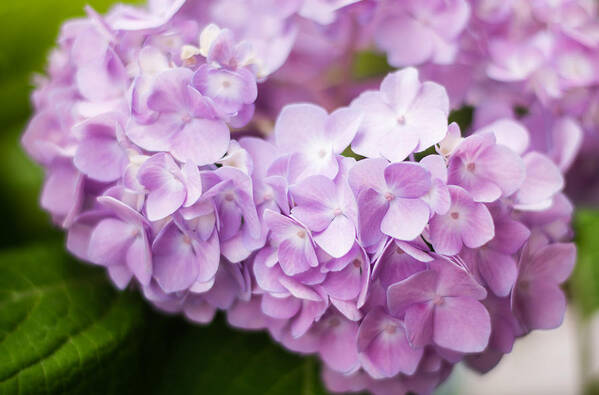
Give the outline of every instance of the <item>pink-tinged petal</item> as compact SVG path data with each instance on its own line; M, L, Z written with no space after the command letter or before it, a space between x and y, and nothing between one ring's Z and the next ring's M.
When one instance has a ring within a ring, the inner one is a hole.
M563 177L560 171L554 163L548 157L536 152L530 152L524 157L524 161L526 168L526 178L516 195L517 203L524 205L534 204L543 201L552 197L560 191L564 185Z
M479 284L466 270L445 259L439 259L429 264L430 268L438 273L437 294L443 296L463 296L480 300L484 299L487 295L485 288Z
M144 224L149 226L149 222L137 211L130 206L121 201L111 196L99 196L96 200L101 206L105 208L125 222L140 225ZM110 191L105 192L109 193Z
M438 275L435 271L425 270L414 274L406 279L392 285L387 289L387 305L392 315L399 316L413 305L427 302L433 298L437 289Z
M163 113L175 113L181 111L186 105L187 87L191 80L193 73L189 68L176 68L164 71L155 78L151 93L148 98L148 107L153 110Z
M510 149L517 154L520 155L524 153L530 144L530 136L528 130L519 122L508 118L500 119L476 131L476 133L490 133L494 134L497 143Z
M432 56L434 48L432 43L434 43L430 29L424 26L409 16L403 16L399 17L392 16L385 19L379 24L375 34L375 39L378 47L388 53L388 60L391 65L397 67L416 65L426 61ZM400 44L397 40L397 37L402 37Z
M280 244L278 250L278 258L279 264L282 269L287 275L292 276L309 270L316 258L314 251L311 245L307 246L311 242L302 240L287 239ZM305 233L304 238L309 236Z
M362 313L358 309L355 302L351 301L347 301L334 298L335 297L329 297L330 301L333 306L346 318L351 321L358 321L362 319Z
M205 302L202 298L197 297L195 298L191 298L187 300L183 308L183 312L186 317L192 321L198 323L205 324L209 323L213 320L216 313L216 308Z
M98 102L117 97L126 93L128 79L127 72L118 55L111 49L105 52L101 59L97 59L86 64L80 66L75 73L76 86L83 97L93 102Z
M195 255L190 240L181 232L175 224L171 222L168 226L164 228L154 241L152 248L153 253L154 277L163 291L168 293L182 291L188 288L195 282L198 275L198 266L202 264Z
M186 199L184 203L184 207L189 207L195 203L198 200L202 193L202 181L200 173L198 167L189 162L184 164L181 170L186 190Z
M220 255L220 249L218 236L216 232L206 241L202 241L192 240L192 247L199 263L198 275L197 276L196 281L205 282L209 281L214 278L218 270L221 258Z
M405 313L404 320L405 330L408 341L412 347L417 348L423 347L431 343L432 341L434 325L433 317L435 309L433 303L419 303L410 306Z
M495 233L493 219L485 204L474 202L471 196L463 189L459 187L451 186L449 187L452 203L448 213L444 215L437 215L432 218L430 222L430 232L431 242L436 252L445 255L455 255L461 250L463 243L470 248L477 248L483 245L492 239Z
M413 163L393 163L386 167L384 174L387 185L393 195L397 197L406 198L418 198L425 194L429 191L431 184L431 175L423 166Z
M276 122L274 132L277 145L279 148L287 152L298 152L309 151L314 140L320 140L323 136L328 115L326 111L320 107L310 104L294 104L286 106L282 109Z
M351 108L362 112L364 116L361 123L359 130L351 144L352 150L358 154L370 158L380 158L380 141L388 132L392 128L397 124L396 116L387 103L383 95L378 91L366 91L352 101Z
M433 341L438 345L447 349L463 353L482 352L487 346L491 331L491 325L489 313L481 303L473 299L464 297L446 297L440 305L436 306L434 314L434 326Z
M445 88L440 84L430 81L426 81L421 84L419 92L410 109L417 109L426 108L440 110L444 115L446 119L449 114L450 106L448 94Z
M172 136L181 128L181 117L175 114L162 113L157 120L149 124L143 124L130 120L126 128L126 135L133 143L142 148L149 151L164 151L169 150Z
M107 266L126 263L124 262L128 249L131 244L132 240L137 234L138 228L132 225L113 218L108 218L99 222L91 234L87 255L90 260L94 263Z
M522 275L531 280L554 282L555 284L559 284L567 280L573 270L576 260L577 253L576 246L572 243L554 243L540 249L534 256L531 262L527 262L526 266Z
M482 202L493 202L500 198L502 194L502 191L499 186L492 181L492 179L483 178L476 174L467 166L472 165L463 161L460 157L452 157L449 162L448 171L448 183L461 186L471 194L475 201Z
M193 77L193 86L204 95L210 97L216 104L217 108L226 113L235 113L239 111L243 104L255 102L257 94L257 90L255 78L250 72L245 69L234 71L222 68L217 69L204 63L195 73Z
M228 148L230 139L230 133L228 128L224 122L218 120L200 119L195 118L190 121L179 131L172 136L170 143L170 150L174 157L180 161L185 162L190 162L199 166L211 164L219 160L226 152Z
M327 302L319 301L304 300L300 313L293 321L291 325L291 334L293 338L297 339L306 334L316 319L317 321L325 312L328 306Z
M569 169L577 155L582 145L584 136L582 129L574 119L570 118L560 118L555 124L552 131L553 141L553 148L551 154L552 159L556 162L561 171L565 173Z
M285 238L295 233L300 227L297 223L290 218L274 211L269 209L266 209L263 214L263 219L268 228L272 231L273 235L278 236Z
M401 162L407 158L412 153L416 150L419 144L419 134L417 129L409 126L397 126L390 129L379 141L379 151L380 155L392 162Z
M181 176L179 168L168 154L161 153L154 156L146 161L139 170L138 175L138 180L149 192L146 202L146 209L149 221L155 221L164 218L173 213L182 205L186 197L186 192L185 187L179 177Z
M366 389L370 381L370 377L360 370L352 374L348 375L337 372L324 366L322 374L322 378L327 388L331 391L338 393L360 392Z
M363 119L363 114L359 111L348 108L341 108L330 114L325 124L325 128L328 137L332 140L334 152L339 154L348 147L354 138Z
M515 192L523 184L525 177L525 173L524 164L518 155L513 151L508 148L501 145L496 145L485 150L483 155L476 163L475 173L495 183L501 189L503 196L508 196Z
M415 151L423 151L440 142L446 137L448 127L447 122L447 114L441 110L433 108L426 108L418 107L410 110L409 114L406 115L406 126L418 132L419 138L419 144Z
M298 313L302 304L301 300L294 297L293 296L280 298L271 296L268 294L263 294L261 301L261 308L263 313L270 317L278 319L290 319Z
M206 301L215 307L222 310L226 310L230 308L240 295L243 286L243 281L239 266L234 264L224 263L214 275L215 278L214 283L218 284L218 286L213 286L208 292L203 295Z
M319 352L321 357L328 367L339 372L346 373L352 372L358 369L360 365L357 350L355 345L357 340L358 324L338 316L333 316L324 320L322 324L325 328L320 340L320 348Z
M79 170L93 179L103 182L109 182L120 178L129 160L124 150L114 137L108 136L86 136L80 143L77 148L74 158L74 164Z
M344 215L340 215L335 217L325 230L314 234L314 240L317 245L334 258L339 258L348 253L354 244L356 236L356 232L354 224Z
M109 214L102 210L84 212L78 216L68 230L66 246L69 252L71 253L81 260L89 260L88 255L88 250L91 234L98 222L105 218Z
M76 214L81 204L84 178L82 174L68 161L56 161L49 170L47 178L44 184L41 196L41 206L55 216L61 217L64 226L68 226L72 216Z
M409 199L395 198L391 202L388 210L381 223L381 231L385 234L397 239L406 241L413 240L421 234L429 220L429 209L426 203L419 199Z
M379 191L385 191L387 184L384 176L384 172L388 164L387 160L381 158L375 159L371 159L367 158L359 161L350 169L349 176L349 183L356 196L359 196L360 192L369 188Z
M470 214L467 219L464 231L462 233L462 239L465 245L470 248L477 248L492 240L495 234L494 228L493 219L489 211L485 205L481 203L475 203L475 204Z
M422 200L426 202L430 207L432 212L442 215L446 214L449 210L451 206L451 198L448 187L442 181L438 179L434 179L432 183L431 188L427 194L422 197Z
M537 329L553 329L559 327L563 321L564 314L566 309L566 299L564 293L557 285L541 281L524 284L520 282L517 284L518 289L514 291L513 306L517 316L522 323L528 330Z
M489 244L489 247L497 251L502 252L505 254L514 254L520 249L529 238L531 233L529 229L520 222L513 220L508 217L503 218L495 218L495 236Z
M463 244L461 233L460 231L456 229L455 225L452 220L449 213L445 215L438 215L434 216L430 223L430 236L431 242L435 251L436 252L443 255L456 255L461 251Z
M512 256L497 252L491 249L485 249L480 252L478 264L478 269L481 275L493 293L499 297L507 297L515 283L518 273L516 262Z
M358 198L359 215L358 220L359 234L360 240L363 246L368 247L372 246L378 243L384 236L381 230L381 224L388 210L389 204L387 200L379 193L372 189L368 189L361 192Z
M397 115L403 115L407 113L415 99L420 89L421 84L420 83L418 74L418 70L412 67L409 67L390 74L385 77L381 83L380 90Z
M421 159L419 163L423 167L430 172L432 179L438 179L444 183L448 182L447 181L447 165L445 159L440 155L428 155Z
M430 249L422 239L417 239L411 242L406 242L398 240L395 240L395 244L400 250L404 252L411 257L421 262L429 262L433 260L433 257L429 253Z
M308 301L321 302L323 299L313 288L305 285L297 281L292 278L283 276L278 280L294 297Z
M232 306L232 308L227 311L227 321L231 326L244 329L257 330L266 328L266 324L267 318L262 314L260 314L260 298L252 298L249 302L239 301Z
M360 263L358 260L358 266L356 267L353 262L347 265L343 270L335 272L329 272L325 280L322 285L328 294L335 298L343 300L351 300L357 297L361 290L362 276Z
M307 178L290 188L292 194L295 201L296 205L301 205L314 204L319 206L323 210L330 206L335 204L337 200L336 191L336 187L332 180L326 177L319 175L307 177Z
M404 327L400 321L384 314L381 310L374 310L369 313L361 323L358 335L358 348L362 365L369 374L375 378L382 378L393 377L400 373L411 375L415 372L422 357L423 348L412 348L406 337Z
M108 272L109 276L118 289L124 290L131 280L133 276L132 272L124 265L112 265L108 267Z
M150 282L152 274L152 256L148 239L144 230L140 229L141 234L137 236L127 251L126 256L126 262L129 269L135 276L142 285L148 285Z
M279 279L285 276L282 270L278 265L270 266L266 262L274 256L276 259L276 253L272 249L264 248L257 253L254 261L253 270L258 286L262 289L271 293L286 294L289 292L280 284Z
M219 209L220 231L220 236L222 240L228 240L239 232L242 224L242 214L240 209L234 201L229 201L225 199L221 204Z

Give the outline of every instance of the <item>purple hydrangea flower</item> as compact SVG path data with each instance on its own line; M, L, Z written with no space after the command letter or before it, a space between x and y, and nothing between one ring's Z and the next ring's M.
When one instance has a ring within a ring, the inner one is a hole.
M323 362L323 376L331 391L369 391L376 394L431 393L461 360L480 371L488 371L510 351L516 339L535 329L552 329L562 322L566 300L560 286L570 274L576 255L570 222L574 208L564 193L566 170L580 171L578 152L595 152L599 95L596 90L597 9L576 0L560 2L341 0L150 0L146 7L116 5L105 18L88 7L86 18L65 23L45 77L38 77L33 99L35 113L23 137L24 148L47 172L40 203L68 233L67 247L76 257L104 267L117 287L137 286L154 306L166 312L181 313L194 322L209 323L220 309L234 327L268 331L274 340L294 352L318 354ZM362 81L353 78L351 61L361 49L375 47L385 52L390 65L404 69ZM449 112L464 104L475 107L472 131L448 122Z

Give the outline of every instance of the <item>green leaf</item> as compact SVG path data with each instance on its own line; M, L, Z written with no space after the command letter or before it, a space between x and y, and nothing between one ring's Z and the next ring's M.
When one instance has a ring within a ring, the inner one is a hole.
M77 262L67 256L62 246L46 244L0 253L0 394L56 394L61 393L92 394L215 394L322 395L326 393L321 383L319 366L314 357L304 357L285 351L264 332L247 332L229 328L220 317L213 323L204 327L185 321L179 317L165 318L162 314L150 312L136 292L117 292L108 281L103 269Z
M393 70L394 70L387 62L386 55L372 51L362 51L355 54L352 66L352 77L357 80L362 80L374 77L380 77Z
M569 282L569 290L573 295L574 301L580 308L583 314L587 317L599 309L599 234L598 230L599 222L599 210L581 209L576 212L575 221L576 241L578 249L578 260L572 277Z
M149 392L155 395L169 395L174 393L189 394L208 394L231 395L243 394L270 395L322 395L327 394L320 381L320 368L314 357L303 357L286 351L272 341L265 332L249 332L229 328L220 317L208 326L200 327L187 323L176 323L167 329L167 336L170 341L168 347L170 351L165 355L158 353L160 361L153 367L159 374L150 374L158 379L153 382Z
M473 119L474 112L474 108L470 106L464 106L456 110L451 111L448 121L450 123L455 122L458 124L463 135L467 132L472 123Z
M117 293L108 282L103 270L77 263L66 256L61 247L42 245L0 253L0 394L75 393L119 393L132 378L141 372L136 362L141 349L145 324L146 310L143 303L138 296L129 292Z

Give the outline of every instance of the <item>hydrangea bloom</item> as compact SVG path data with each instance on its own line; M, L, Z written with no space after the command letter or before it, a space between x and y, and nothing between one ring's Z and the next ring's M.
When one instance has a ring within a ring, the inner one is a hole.
M594 22L583 15L593 10L559 5L579 17L560 21L561 14L548 6L495 2L444 1L341 1L151 0L147 7L117 6L104 17L89 9L87 18L66 22L49 65L47 78L39 79L33 98L36 111L22 139L27 152L47 170L41 204L68 233L67 247L76 257L105 267L117 287L137 286L156 307L207 324L220 309L234 327L267 330L277 342L296 352L319 354L325 364L323 377L332 391L370 391L378 394L433 391L460 361L485 372L510 351L515 339L533 330L559 326L566 304L559 285L568 278L576 258L569 225L573 208L563 193L565 172L578 151L581 120L593 122L586 110L570 117L556 116L576 99L570 93L591 83L579 58L596 45ZM466 31L471 27L487 32L490 61L467 64L474 69L468 95L478 106L474 130L463 135L457 124L447 122L456 81L447 81L450 92L427 77L442 81L442 71L457 65L475 50ZM346 70L349 56L371 41L385 51L394 66L420 65L420 70L407 66L371 83L353 82ZM565 56L559 63L548 62L544 36L506 43L507 30L526 31L510 19L517 6L555 27L560 46L548 48ZM513 90L505 97L496 85L528 86L539 101L524 119L514 120L513 105L521 101ZM558 85L550 85L552 67L559 67ZM390 33L408 37L401 47ZM478 80L482 72L498 84ZM558 108L545 118L545 106Z

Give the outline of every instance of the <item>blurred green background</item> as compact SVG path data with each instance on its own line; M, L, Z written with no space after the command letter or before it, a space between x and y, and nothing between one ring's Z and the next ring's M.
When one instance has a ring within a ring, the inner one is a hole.
M46 394L69 393L94 394L290 394L313 395L326 393L320 381L320 369L315 357L304 358L285 352L264 333L247 333L230 329L221 317L208 327L192 326L179 317L167 317L152 311L135 291L116 292L108 281L103 270L77 262L64 253L64 235L50 225L50 219L39 207L38 201L43 174L26 156L20 147L19 138L31 113L30 98L33 72L43 72L48 51L54 44L61 22L70 17L83 15L83 8L86 3L103 13L113 0L2 0L0 7L0 123L3 129L0 135L0 204L3 222L0 228L0 394ZM595 263L599 258L599 214L586 208L577 214L577 223L580 258L575 274L568 285L578 333L575 340L585 352L581 352L580 375L587 393L593 393L593 377L588 367L593 351L585 345L594 336L588 321L599 304L599 269ZM355 74L367 76L373 72L386 70L386 63L375 57L357 57ZM440 391L446 393L460 393L460 374ZM467 109L452 115L462 123L467 123L472 109Z

